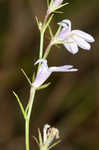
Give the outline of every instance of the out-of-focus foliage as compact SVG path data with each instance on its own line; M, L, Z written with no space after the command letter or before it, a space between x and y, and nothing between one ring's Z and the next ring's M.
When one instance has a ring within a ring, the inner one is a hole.
M33 135L37 136L37 128L42 128L45 123L48 123L59 128L60 130L62 140L61 144L57 145L56 149L66 150L64 149L73 150L99 150L99 91L98 93L99 86L99 49L98 51L99 44L98 40L99 34L99 0L83 0L85 1L77 0L67 0L70 4L62 9L66 13L56 15L53 21L52 26L54 32L56 31L57 25L55 23L65 18L69 18L72 22L72 29L80 29L85 31L91 34L95 37L96 41L92 46L91 51L87 51L81 50L77 55L73 56L65 50L63 46L58 47L60 48L53 47L51 52L49 56L49 65L53 65L74 64L80 70L75 73L64 73L62 74L58 73L52 74L51 78L49 79L52 83L48 88L37 92L34 104L32 116L31 121L30 139L31 143L31 149L37 149L36 145L32 138ZM42 21L45 13L46 7L46 0L1 0L0 3L0 149L5 150L24 150L24 121L22 115L15 98L12 93L12 90L19 94L23 104L25 106L28 101L29 93L29 86L27 82L19 69L23 68L27 72L28 76L32 78L32 74L35 69L33 65L36 60L37 60L39 48L39 32L36 25L35 16L37 16ZM44 46L46 46L49 41L48 34L47 34Z

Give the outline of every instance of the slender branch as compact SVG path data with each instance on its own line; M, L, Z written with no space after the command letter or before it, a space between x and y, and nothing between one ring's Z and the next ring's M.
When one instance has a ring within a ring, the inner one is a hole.
M43 25L46 24L47 20L49 16L49 13L47 9L47 12L43 22Z
M43 57L43 59L46 59L49 53L52 46L51 42L50 42L45 51L45 53Z
M49 16L50 15L48 9L47 12L43 22L42 27L40 33L40 48L39 59L41 59L43 55L43 44L44 38L44 34L46 30L46 29L53 17L53 15L49 18ZM46 21L48 20L48 22ZM50 18L48 19L50 20L47 19Z

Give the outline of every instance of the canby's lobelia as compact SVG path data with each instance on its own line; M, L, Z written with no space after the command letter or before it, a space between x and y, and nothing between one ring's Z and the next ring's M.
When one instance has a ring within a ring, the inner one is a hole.
M26 150L30 150L29 137L29 132L30 122L33 104L35 96L36 91L38 90L45 89L47 86L48 88L49 83L45 84L45 82L50 76L53 72L75 72L79 70L72 65L68 65L56 66L48 67L48 56L50 52L53 45L62 44L63 44L68 51L72 54L76 54L79 50L79 48L85 49L86 50L90 50L91 46L90 43L94 42L95 41L93 37L89 34L80 30L72 30L71 27L71 22L69 19L65 19L58 23L59 27L55 34L54 35L50 24L51 22L53 17L53 13L61 13L58 11L56 11L60 8L68 4L69 3L63 3L63 0L47 0L48 2L48 7L43 21L41 22L36 16L36 19L39 31L40 31L40 38L39 57L37 58L37 62L36 60L35 65L39 65L37 66L37 70L36 74L34 71L32 82L27 76L23 69L22 71L30 85L30 90L29 99L25 108L23 106L17 94L14 91L13 93L15 96L18 102L24 118L25 120L25 138ZM38 145L40 150L48 150L55 146L58 143L53 143L54 139L58 139L59 137L59 130L56 128L49 126L51 125L45 124L43 130L43 139L40 131L38 128L39 137L39 141L35 136L34 138L36 141ZM45 32L48 28L49 29L50 39L50 41L46 49L44 47L44 39Z

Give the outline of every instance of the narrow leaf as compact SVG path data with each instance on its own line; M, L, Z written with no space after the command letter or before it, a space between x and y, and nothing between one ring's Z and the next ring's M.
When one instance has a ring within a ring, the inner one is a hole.
M39 90L49 87L48 86L52 83L46 83L48 84L45 84L41 86L38 88L36 89Z
M50 25L48 27L51 38L53 37L53 33L51 28Z
M61 30L62 26L59 26L59 27L55 35L56 38L59 34Z
M31 87L31 85L32 84L29 78L23 69L21 69L21 71L27 80Z
M55 14L52 14L47 22L44 26L43 28L43 32L45 32L46 29L49 25L54 15Z
M54 143L50 146L49 147L48 149L50 149L54 147L62 141L60 140L58 140L58 141Z
M41 146L43 143L42 137L41 134L40 129L38 129L39 138L39 142Z
M35 16L36 22L39 29L39 22L37 16Z
M26 115L28 113L29 105L31 103L28 103L26 107L25 111Z
M65 12L60 11L54 11L54 13L60 13L61 14Z
M13 93L17 100L21 110L24 117L25 119L26 117L26 115L22 104L17 94L13 91Z
M52 7L54 0L51 0L50 5L50 7Z
M61 5L60 5L53 10L56 11L56 10L61 8L69 4L70 3L65 3Z
M34 82L35 78L35 73L34 71L32 78L32 84Z

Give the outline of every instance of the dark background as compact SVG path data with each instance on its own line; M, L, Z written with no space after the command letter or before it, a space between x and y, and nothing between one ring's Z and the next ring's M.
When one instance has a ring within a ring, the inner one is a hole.
M61 9L66 13L62 14L57 14L54 19L52 25L53 31L55 32L57 28L56 22L58 22L66 18L70 19L72 22L72 29L80 29L89 33L93 35L96 41L92 45L91 52L80 49L79 53L74 56L67 51L62 45L60 48L53 47L51 52L48 58L49 60L49 66L54 65L74 64L80 70L75 73L53 73L49 80L52 83L47 89L37 92L36 95L31 118L31 127L30 132L31 150L38 149L32 137L33 135L37 136L37 128L40 128L42 130L44 124L48 123L55 127L59 128L62 141L55 149L68 150L99 150L99 83L99 49L98 51L99 43L98 39L99 37L99 0L67 0L70 4ZM0 149L5 150L25 150L24 137L24 120L16 100L12 93L12 89L17 93L22 101L25 107L28 100L30 88L26 80L19 69L22 67L31 79L34 68L34 62L38 59L39 45L39 32L36 25L35 16L37 16L42 21L44 17L46 9L46 0L0 0ZM48 33L45 37L45 41L44 46L46 46L49 40Z

